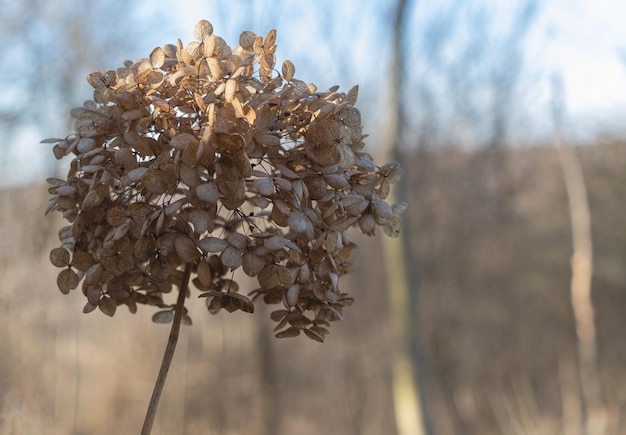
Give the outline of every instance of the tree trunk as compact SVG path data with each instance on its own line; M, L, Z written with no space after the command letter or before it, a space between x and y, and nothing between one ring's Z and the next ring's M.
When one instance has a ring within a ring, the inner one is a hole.
M421 351L417 326L417 303L419 288L416 270L416 262L410 246L411 239L408 225L404 225L401 238L384 238L385 269L394 331L397 343L392 369L394 407L397 431L398 435L419 435L427 433L428 426L425 420L417 375ZM400 95L403 82L404 60L402 49L404 23L408 4L408 0L398 0L395 11L393 49L393 56L389 83L391 84L388 106L388 129L386 139L390 160L402 161L400 144L402 140L405 114ZM405 198L407 191L406 176L390 194L387 199L390 204ZM404 221L409 222L409 209L404 215Z

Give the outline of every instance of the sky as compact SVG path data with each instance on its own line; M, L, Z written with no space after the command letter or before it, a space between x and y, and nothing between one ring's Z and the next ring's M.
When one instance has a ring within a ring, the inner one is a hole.
M549 0L544 3L545 11L538 24L542 35L548 43L544 54L540 39L532 49L541 56L547 68L561 71L565 84L567 105L571 114L576 118L588 117L599 124L613 124L617 119L626 117L626 27L623 22L626 15L626 3L618 0L573 0Z
M376 138L389 89L390 29L394 2L382 0L319 0L315 1L223 0L144 0L133 3L138 28L148 28L122 53L105 53L96 69L116 68L123 60L147 56L154 47L181 39L186 43L193 40L192 31L197 21L204 18L212 22L216 32L234 47L242 30L252 30L262 35L274 26L278 32L277 66L286 58L296 65L296 77L325 89L336 84L346 91L355 83L361 86L359 102L367 132ZM551 93L550 78L556 74L563 77L566 133L578 141L592 140L596 135L609 134L621 138L626 136L626 61L626 3L618 0L538 0L539 12L523 42L524 72L514 95L514 102L525 112L513 120L513 129L534 134L531 138L549 138L552 130L550 116ZM424 30L433 18L454 10L462 24L443 48L451 63L474 33L485 30L467 24L473 13L483 13L490 17L487 42L506 37L521 0L410 0L407 27L410 37L406 46L407 74L412 84L405 93L416 120L426 111L416 98L420 85L432 92L436 99L443 131L448 128L449 120L443 116L455 107L455 87L437 89L443 81L432 76L422 51ZM41 153L40 139L64 134L65 123L52 120L42 132L42 122L11 132L10 138L20 146L12 146L6 154L11 164L0 167L0 185L29 182L38 177L46 166L34 157ZM55 100L52 107L66 112L90 96L91 90L82 76L77 78L85 95L78 101ZM471 91L479 95L471 101L481 105L481 85L470 82ZM496 63L501 58L490 54L482 61ZM421 134L415 121L413 135ZM17 94L4 89L3 97ZM50 37L51 50L55 50L55 39ZM475 122L485 121L481 114Z
M548 107L552 98L549 77L555 73L562 76L568 125L574 135L585 139L599 131L615 131L626 135L626 129L620 129L621 119L626 117L626 16L626 2L619 0L539 0L540 10L525 43L525 56L530 65L529 72L542 77L533 83L528 104ZM357 83L375 81L371 76L384 75L385 71L370 63L376 55L376 43L389 41L384 25L391 19L390 6L393 2L379 1L332 1L322 0L317 2L295 1L272 3L282 5L269 12L262 6L250 9L254 16L248 20L250 27L262 27L268 20L267 15L277 17L274 22L279 31L279 52L284 54L316 78L321 76L323 84L330 86L338 82L344 87ZM409 26L419 39L419 29L436 11L471 4L486 10L495 17L496 24L501 23L503 33L520 4L520 0L437 0L414 0L410 9ZM190 30L200 16L217 18L230 17L215 27L217 32L223 32L232 40L238 37L237 27L242 24L239 16L230 14L221 2L192 0L187 2L187 8L174 8L173 18L180 33ZM344 28L331 28L331 36L350 40L352 33L367 35L353 42L348 57L354 67L347 73L332 63L332 54L322 42L328 37L329 26L320 23L319 10L344 19ZM549 121L535 118L538 130L550 131ZM323 75L314 67L317 58L323 65ZM158 3L164 10L172 6L172 2L165 1ZM363 33L363 27L371 30Z

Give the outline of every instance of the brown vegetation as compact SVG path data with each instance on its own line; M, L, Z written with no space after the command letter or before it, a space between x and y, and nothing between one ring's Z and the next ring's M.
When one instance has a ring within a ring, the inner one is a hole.
M409 166L413 244L418 253L421 288L419 329L426 351L427 370L422 374L427 408L437 434L522 433L549 434L560 433L583 434L579 387L576 375L576 336L569 298L571 240L566 195L554 148L470 153L452 151L412 153ZM210 315L198 304L189 304L195 325L184 329L153 433L230 433L265 434L270 421L276 434L385 434L395 432L390 383L392 331L377 239L358 240L357 272L347 280L358 302L322 347L307 341L271 342L271 326L264 316ZM0 433L31 433L85 434L132 433L138 430L165 340L165 328L148 322L149 312L119 313L114 320L102 315L82 316L80 293L62 297L54 287L54 268L48 264L46 249L57 235L47 234L41 218L45 205L45 188L2 191L1 229L5 247L1 255L3 294L0 322L3 357L0 367L0 387L3 391ZM626 235L623 230L626 148L620 143L577 148L588 184L596 266L592 292L596 306L600 372L612 434L625 430L618 417L626 406L626 386L622 383L625 352L620 333L624 330ZM242 283L242 293L252 288Z

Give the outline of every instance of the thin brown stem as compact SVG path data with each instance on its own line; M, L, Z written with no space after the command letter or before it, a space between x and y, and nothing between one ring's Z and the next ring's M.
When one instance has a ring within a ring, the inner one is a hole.
M177 342L181 323L184 312L184 306L187 289L191 273L192 266L188 263L185 268L183 278L180 287L173 320L166 348L159 373L157 378L141 432L141 435L150 435L158 407L160 398L173 357Z

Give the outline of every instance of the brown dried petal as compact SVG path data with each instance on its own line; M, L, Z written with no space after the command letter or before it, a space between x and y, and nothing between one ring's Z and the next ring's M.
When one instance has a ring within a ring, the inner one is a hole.
M222 239L214 237L205 237L199 241L199 245L202 250L206 252L220 252L224 250L228 246L228 242Z
M53 248L50 253L50 260L53 265L57 267L66 267L70 265L70 252L63 248Z
M286 290L285 295L285 305L290 308L294 307L297 303L299 297L301 285L292 285Z
M313 226L307 216L302 212L293 212L290 216L288 220L288 225L291 230L297 233L313 233Z
M186 145L182 155L182 160L186 165L191 166L195 166L200 160L202 156L203 152L203 147L200 142L195 138Z
M356 104L358 97L359 86L355 84L349 91L346 96L346 102L352 106L356 105Z
M125 207L118 206L111 209L107 212L107 223L112 226L120 226L130 221L130 215L128 211Z
M74 254L72 261L72 266L82 272L86 272L95 262L91 254L84 252L79 251Z
M164 50L160 47L156 47L151 53L149 57L150 58L150 62L153 68L159 68L164 65L165 59L165 54Z
M373 235L375 228L376 223L374 217L372 213L363 214L359 220L359 227L362 232L367 235Z
M259 194L268 196L273 194L275 190L275 186L273 178L258 178L253 181L253 184Z
M255 255L253 251L248 251L243 255L242 262L243 270L247 275L252 277L258 275L265 265L265 261L262 257Z
M295 337L299 335L300 335L300 328L294 327L293 326L283 331L276 334L275 337L278 338L288 338Z
M59 274L57 278L57 284L62 293L67 294L70 290L75 289L78 285L80 280L77 274L72 269L69 268L62 270Z
M249 51L253 51L254 47L254 43L257 37L253 32L249 31L245 31L240 34L239 43L241 47L245 50Z
M324 336L320 333L312 329L303 329L303 331L307 337L313 340L320 342L324 342Z
M174 241L176 252L180 258L182 260L187 263L192 263L198 260L200 256L200 254L193 241L189 237L185 236L180 236Z
M232 313L236 310L241 310L245 312L252 313L254 312L254 305L251 300L247 298L247 297L237 293L230 292L223 294L222 299L222 307L228 311Z
M282 74L286 81L291 81L295 73L295 68L292 62L288 60L283 61L282 70Z
M392 207L384 201L378 198L372 198L372 209L377 222L380 223L384 223L385 220L392 217L393 215Z
M269 250L274 251L281 249L287 246L287 241L284 237L276 235L269 237L264 241L264 246L269 249Z
M160 255L156 258L150 261L150 272L154 278L161 280L166 280L174 269L174 265L170 259L170 258L164 255Z
M262 288L269 290L278 286L289 287L292 283L292 277L288 269L284 266L277 264L270 263L265 265L258 275L259 282Z
M196 193L200 200L215 203L219 200L219 191L217 185L214 183L207 183L205 184L201 184L196 187Z
M203 261L198 264L197 271L197 275L199 280L203 285L208 286L212 283L212 274L211 269L209 265L206 261Z
M180 133L173 137L170 141L170 145L175 149L182 151L191 143L197 140L195 136L191 134L187 133Z
M165 324L173 322L174 314L172 310L162 310L164 311L159 311L153 314L152 319L153 323L160 323Z
M243 234L239 233L232 233L227 236L227 240L229 244L240 250L245 248L247 247L249 242L248 237Z
M213 31L213 26L209 21L205 20L201 20L195 26L193 34L195 39L199 41L203 41L206 37L212 35Z
M349 215L356 216L360 215L364 210L368 207L369 203L363 196L359 195L351 194L344 197L341 202L344 208Z
M117 302L113 299L105 296L105 297L101 298L98 304L99 309L105 314L111 317L113 317L116 311L117 306Z
M97 307L97 305L94 305L89 302L88 302L84 305L83 309L83 313L86 313L84 314L94 311Z
M228 267L234 270L235 269L242 265L243 261L242 257L238 250L231 246L227 246L220 255L220 257L224 266Z
M283 310L277 310L273 311L270 315L271 320L278 322L284 319L290 311L286 310L282 309Z

